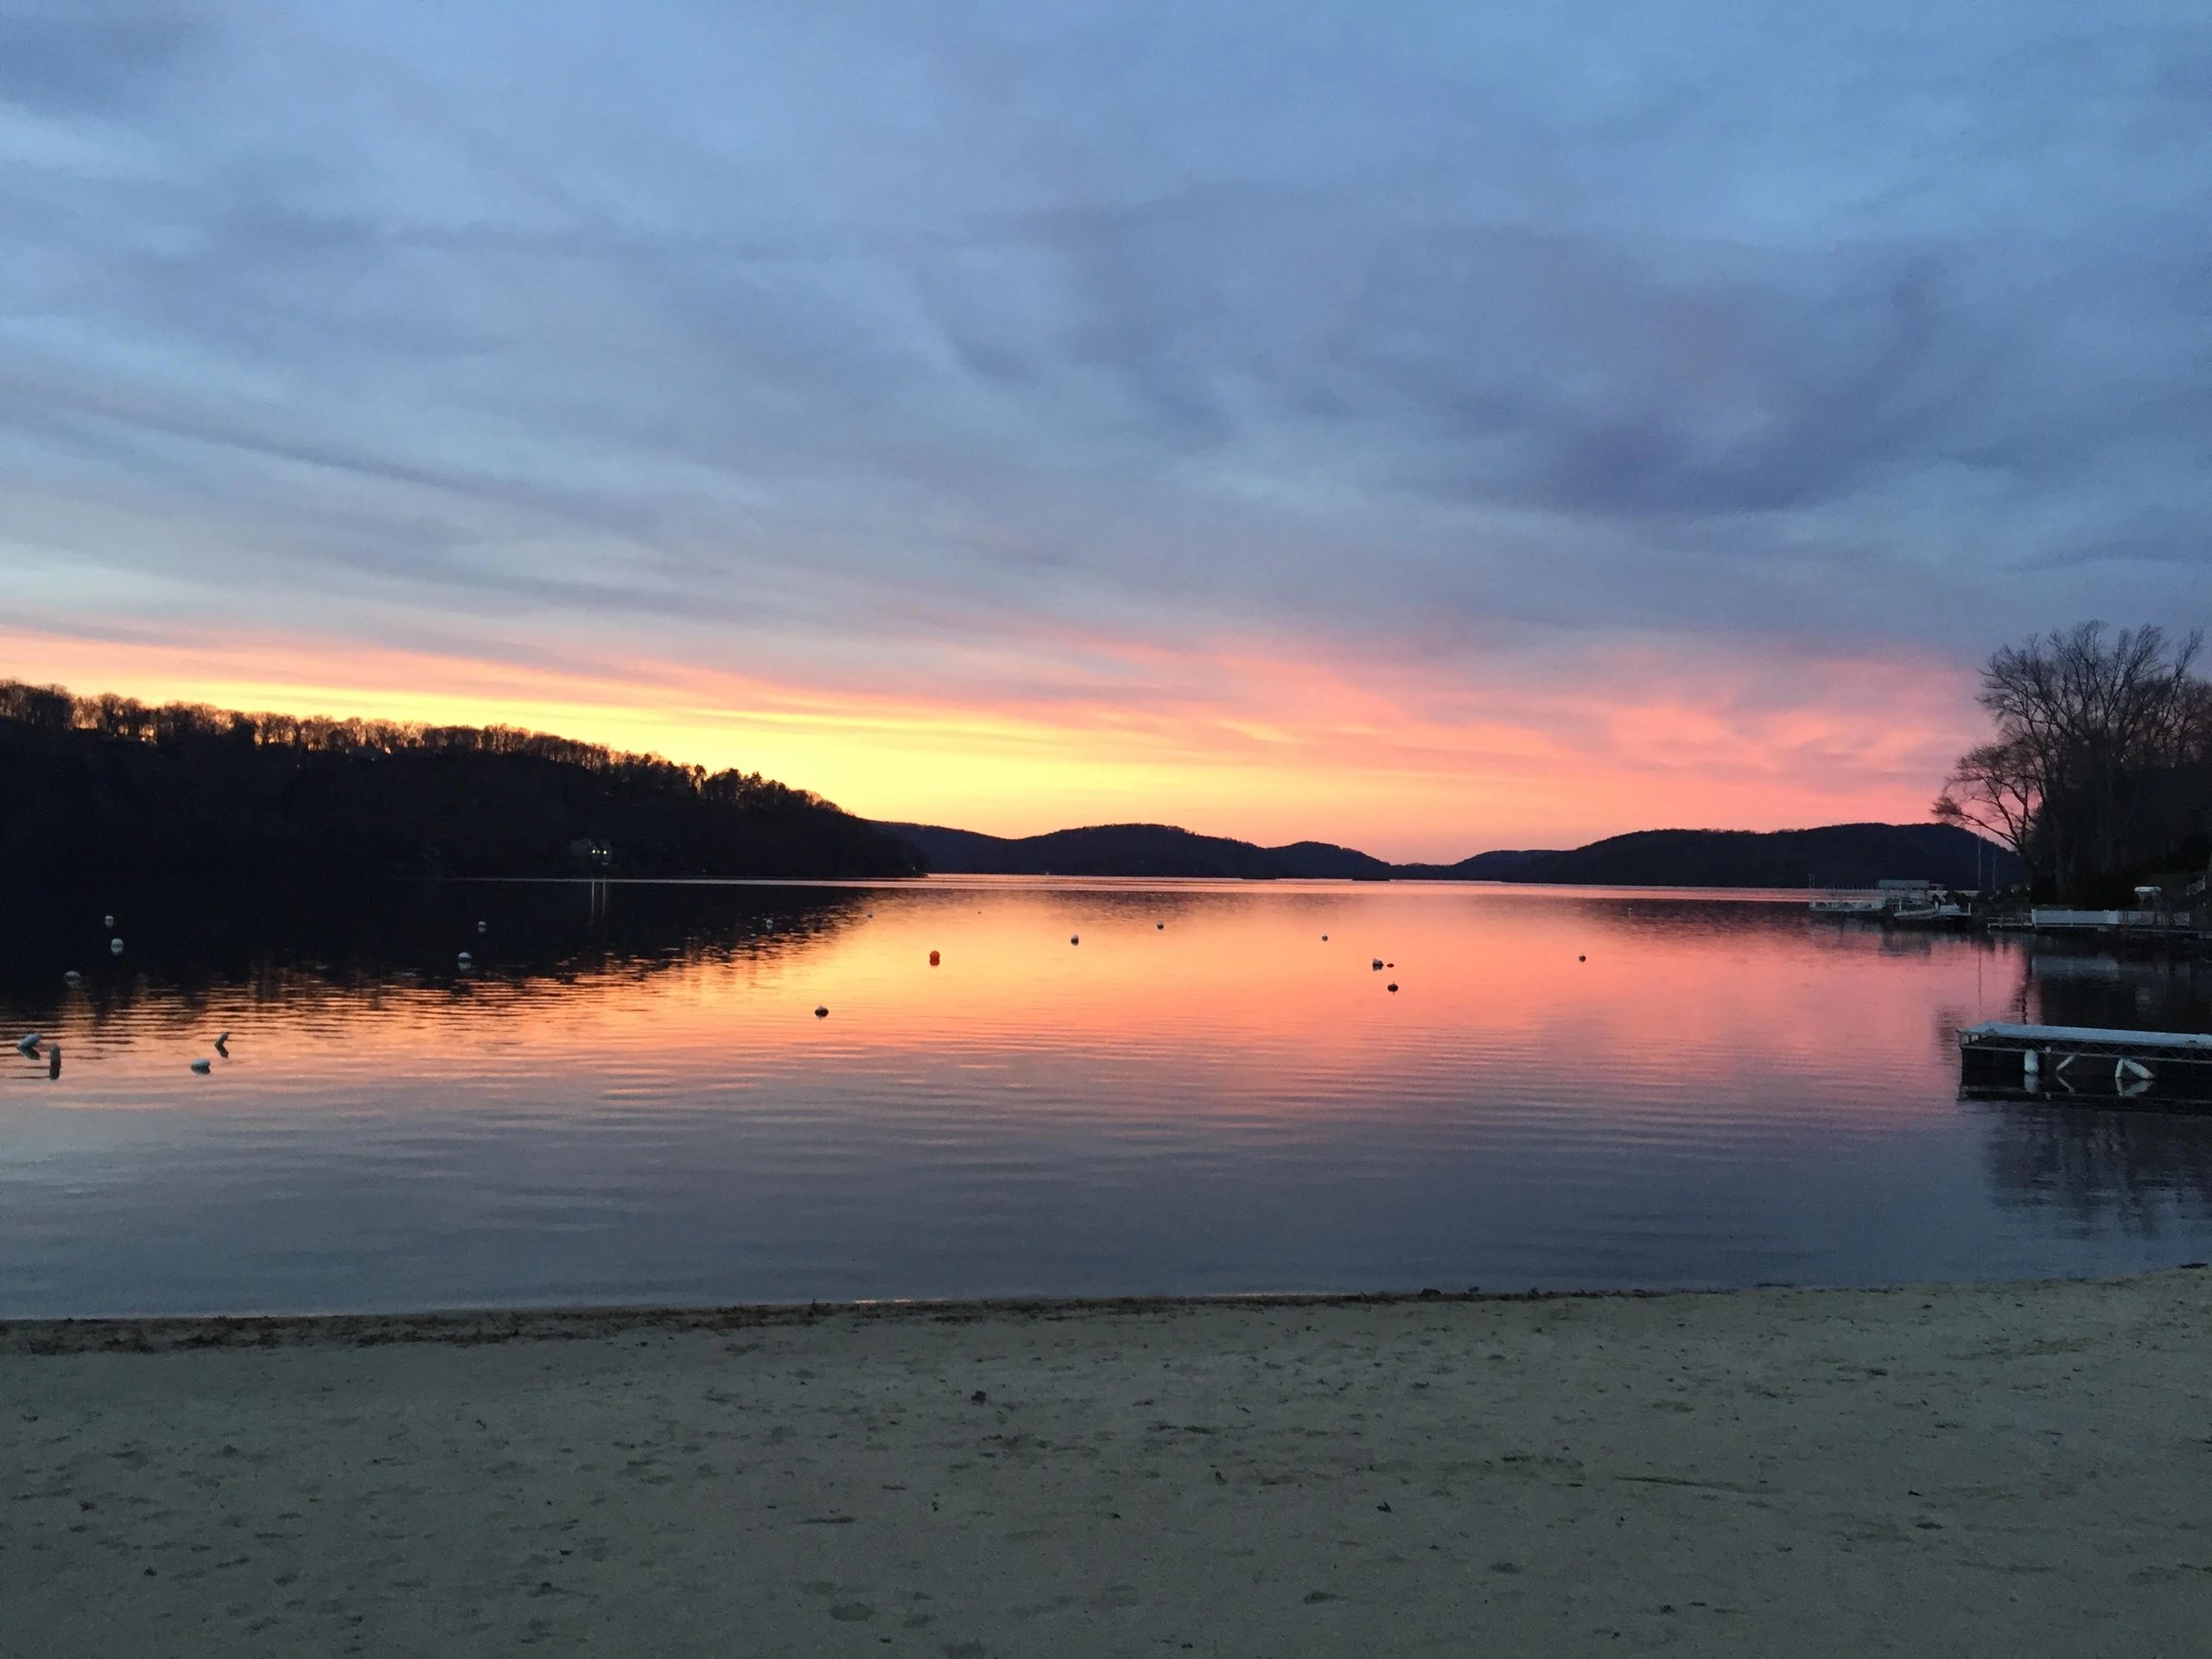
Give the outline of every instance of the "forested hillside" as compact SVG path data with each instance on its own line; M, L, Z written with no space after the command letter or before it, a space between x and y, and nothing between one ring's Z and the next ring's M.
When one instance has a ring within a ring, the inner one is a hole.
M917 874L920 863L906 847L812 795L753 773L704 769L518 729L250 715L189 704L151 708L117 696L77 698L59 689L0 681L0 856L20 881L187 870L242 874L687 875L728 877L875 875Z

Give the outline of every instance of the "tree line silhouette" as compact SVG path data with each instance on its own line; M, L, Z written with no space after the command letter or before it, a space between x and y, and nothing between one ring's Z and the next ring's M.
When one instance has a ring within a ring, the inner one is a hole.
M2091 622L2001 648L1984 664L1979 701L1993 719L1994 735L1959 758L1932 810L1939 819L1991 834L2020 855L2037 890L2069 899L2122 903L2138 877L2203 874L2212 855L2212 683L2193 671L2203 639L2196 632L2173 640L2154 625L2109 633L2101 623Z
M149 705L114 694L79 697L62 688L0 680L0 855L12 868L52 880L189 870L267 874L811 877L919 874L913 850L815 795L753 772L705 768L521 728L245 713L194 703Z

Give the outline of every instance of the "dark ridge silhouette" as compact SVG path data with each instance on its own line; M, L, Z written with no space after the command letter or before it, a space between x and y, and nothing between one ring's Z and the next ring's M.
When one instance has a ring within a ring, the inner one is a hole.
M1 681L0 862L52 882L175 872L232 874L797 877L907 875L922 868L910 849L815 796L753 773L720 772L521 729L242 714L196 705L145 706L113 696L75 699L60 689Z
M2022 879L2019 861L1955 825L1860 823L1779 832L1667 830L1619 836L1570 851L1491 851L1447 865L1393 865L1352 849L1311 841L1270 848L1154 823L1093 826L1011 840L937 826L867 823L813 795L753 773L720 772L521 729L244 714L182 703L151 708L114 696L76 699L61 689L0 680L0 860L51 882L177 872L247 875L617 875L785 878L900 876L922 873L1236 878L1445 879L1655 886L1866 886L1885 878L1916 878L1966 888L1980 871L2002 887Z
M1535 861L1559 855L1552 849L1498 850L1479 853L1449 865L1411 863L1392 867L1397 879L1417 879L1472 880L1504 880L1516 879L1515 872Z
M1270 849L1230 838L1202 836L1176 827L1155 824L1121 824L1065 830L1029 837L1005 838L937 826L887 823L876 826L911 846L934 873L1245 879L1388 879L1395 868L1363 852L1310 840Z
M1029 837L1010 839L933 826L886 823L876 827L906 842L937 874L993 874L1102 876L1181 876L1262 879L1303 873L1265 849L1248 842L1198 835L1175 827L1154 824L1121 824L1065 830ZM1363 861L1365 855L1332 847L1327 852ZM1380 861L1364 860L1380 870L1389 870Z
M1963 830L1947 825L1859 823L1774 832L1667 829L1619 836L1572 850L1497 850L1448 864L1391 864L1356 850L1310 841L1273 849L1154 823L1097 826L1009 839L935 826L887 823L878 826L906 842L937 873L1154 877L1296 878L1499 880L1557 884L1710 887L1869 887L1885 879L1924 879L1961 890L1977 886L1977 874L1999 887L2015 884L2024 874L2018 859Z
M1359 851L1331 843L1312 841L1302 841L1284 846L1261 849L1287 876L1307 879L1380 880L1391 878L1395 868L1388 862Z
M1611 837L1577 849L1543 855L1515 866L1503 878L1516 881L1592 885L1866 887L1886 879L1923 879L1949 888L1969 889L1977 886L1977 859L1982 879L2005 887L2024 880L2024 868L2014 855L1951 825L1855 823L1772 832L1690 830L1648 830Z

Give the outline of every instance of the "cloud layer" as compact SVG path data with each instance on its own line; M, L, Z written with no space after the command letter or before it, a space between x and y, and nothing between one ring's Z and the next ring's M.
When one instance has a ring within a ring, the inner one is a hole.
M240 686L373 703L399 693L650 730L673 752L775 765L868 810L1036 830L1075 816L1171 816L1236 833L1333 833L1404 855L1604 832L1668 816L1764 823L1918 811L1969 722L1965 670L1995 641L2075 617L2202 621L2212 491L2212 213L2202 183L2212 39L2199 7L1915 4L1825 18L1718 3L1511 15L1345 7L602 8L346 7L0 4L0 558L15 574L6 667L130 690Z

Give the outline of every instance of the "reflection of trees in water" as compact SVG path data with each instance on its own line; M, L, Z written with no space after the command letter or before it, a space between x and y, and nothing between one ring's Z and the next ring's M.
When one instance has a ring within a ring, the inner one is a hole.
M2194 1217L2212 1217L2212 1117L2201 1113L2152 1109L2100 1109L2077 1105L1991 1103L1980 1106L1988 1121L1987 1169L1993 1191L1999 1203L2026 1209L2059 1208L2087 1230L2120 1230L2139 1236L2158 1235L2168 1205L2177 1204Z
M2105 952L2055 950L2040 946L2027 957L2024 972L2035 1019L2044 1023L2187 1032L2212 1029L2212 965L2183 959L2128 958Z
M864 888L581 883L369 883L358 887L289 887L235 892L47 895L18 908L0 963L0 995L35 1024L52 1024L66 1003L88 1012L96 1027L145 1002L200 1004L215 993L244 990L251 1000L314 1007L404 988L520 989L594 978L640 978L704 961L785 958L843 931L882 897ZM122 958L110 957L102 916L112 911L127 946ZM80 990L68 992L61 976L73 967L85 976ZM466 973L457 964L462 950L475 959Z
M1810 938L1816 945L1840 940L1848 930L1827 923L1811 925L1802 901L1733 898L1719 889L1705 897L1610 893L1592 896L1528 887L1516 891L1522 903L1549 902L1573 912L1599 926L1624 932L1662 935L1681 938L1723 938L1732 941L1764 938L1794 941ZM1871 936L1853 941L1861 949L1871 940Z
M2179 1108L2100 1109L2081 1104L1993 1102L1980 1106L1991 1126L1987 1160L1991 1185L1999 1200L2019 1207L2058 1209L2087 1230L2154 1236L2176 1204L2194 1216L2212 1217L2212 1112ZM2010 993L1986 1016L2050 1024L2146 1030L2196 1031L2212 1029L2212 975L2186 961L2136 958L2039 942L2021 957Z
M1977 1108L1988 1117L1988 1183L2000 1204L2063 1213L2088 1233L2115 1230L2153 1237L2177 1205L2194 1217L2212 1217L2212 1114L2188 1109L2106 1109L2035 1102L1988 1102ZM2069 1027L2111 1027L2126 1031L2202 1031L2212 1027L2212 977L2198 965L2037 942L2019 953L2006 990L1990 999L1987 1017Z

